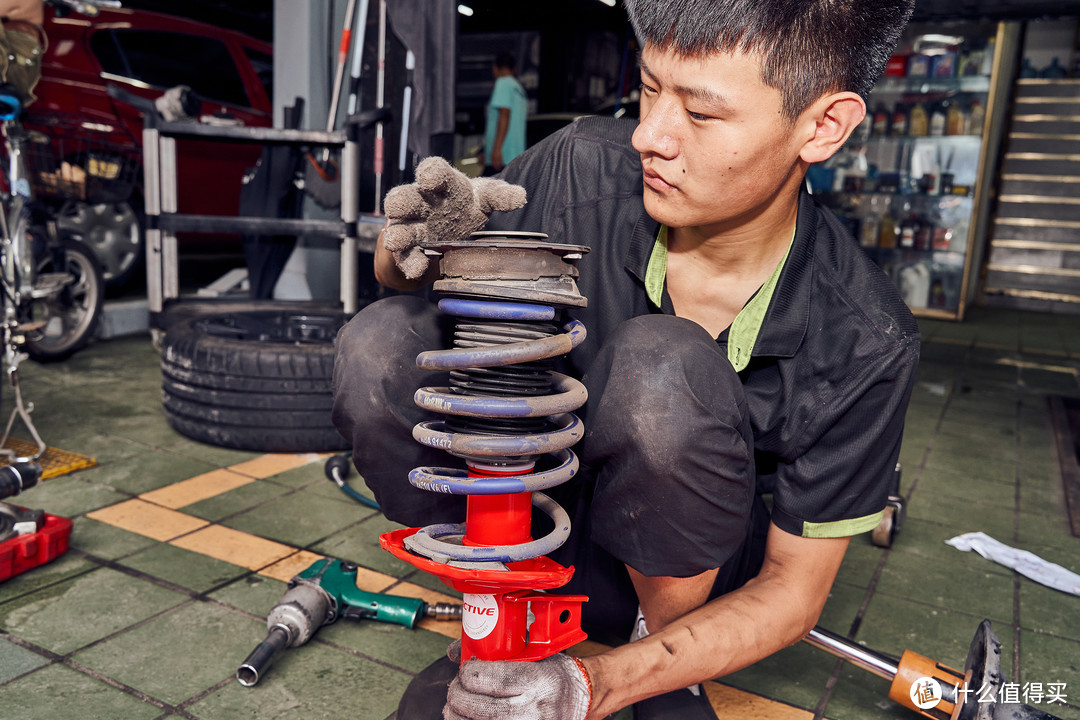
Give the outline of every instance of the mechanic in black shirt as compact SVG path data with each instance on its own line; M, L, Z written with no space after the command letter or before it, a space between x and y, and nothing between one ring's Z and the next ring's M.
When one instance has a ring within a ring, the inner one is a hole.
M836 153L865 115L865 102L911 11L911 1L716 0L626 0L633 26L641 39L641 122L582 119L516 159L498 179L468 180L436 158L420 163L416 184L394 189L386 199L388 225L376 257L376 277L400 291L423 288L438 276L417 245L427 239L458 239L477 229L494 209L490 228L544 231L553 241L589 245L578 283L590 306L572 313L586 324L590 337L568 359L589 389L579 482L553 491L575 519L571 542L552 557L577 569L565 592L587 594L583 624L594 637L636 640L578 662L562 654L534 663L468 661L450 685L445 718L601 718L634 703L637 718L715 718L695 684L741 669L801 639L815 625L851 537L878 525L897 457L919 349L918 327L888 280L855 244L836 218L804 191L805 170ZM442 347L440 319L429 303L404 295L365 308L338 336L334 421L354 447L354 461L389 518L411 525L461 521L464 509L447 496L415 490L406 480L410 467L444 464L445 455L411 441L411 426L424 415L410 403L415 388L440 383L410 365L417 352Z

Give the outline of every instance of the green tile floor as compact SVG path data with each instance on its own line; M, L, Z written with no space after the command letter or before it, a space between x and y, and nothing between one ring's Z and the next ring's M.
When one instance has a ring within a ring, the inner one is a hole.
M160 410L158 358L147 337L100 341L64 363L22 366L24 394L35 406L36 423L50 446L95 457L99 466L46 481L17 498L18 503L75 519L71 548L54 562L0 584L0 715L4 720L125 719L341 718L382 720L393 717L398 698L413 675L442 653L448 639L434 632L376 624L343 624L322 629L314 642L283 654L257 688L243 688L232 678L237 665L264 635L264 615L284 591L284 584L241 567L98 522L87 514L170 484L257 456L195 443L170 430ZM918 380L911 403L902 455L902 492L908 499L908 518L890 550L876 548L865 535L854 539L820 623L883 653L898 655L906 648L961 669L977 624L988 617L1003 642L1003 668L1012 681L1032 688L1063 682L1066 703L1037 705L1060 718L1080 720L1080 598L1048 589L976 555L951 549L944 540L975 529L1080 572L1080 540L1069 533L1047 398L1052 395L1080 396L1080 317L973 308L965 322L923 321L924 345ZM184 507L186 514L299 548L356 561L364 567L436 589L442 586L378 550L376 536L393 526L376 513L348 499L324 478L319 460ZM887 699L887 682L801 643L727 678L723 682L832 719L916 717Z

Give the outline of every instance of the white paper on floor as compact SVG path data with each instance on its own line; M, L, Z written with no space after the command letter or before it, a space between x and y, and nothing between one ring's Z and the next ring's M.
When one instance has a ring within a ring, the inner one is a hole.
M1021 550L1008 546L981 532L971 532L944 541L949 545L963 551L974 551L988 559L1015 570L1025 576L1049 587L1074 595L1080 595L1080 576L1061 566L1047 561L1029 551Z

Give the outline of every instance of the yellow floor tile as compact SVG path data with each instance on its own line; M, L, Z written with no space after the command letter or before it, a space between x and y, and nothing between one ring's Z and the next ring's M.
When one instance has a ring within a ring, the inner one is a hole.
M201 501L255 481L252 476L231 471L227 469L220 469L149 492L141 494L140 498L164 507L176 509Z
M440 634L452 639L460 639L462 628L460 620L439 620L432 618L422 618L416 625L416 627Z
M376 593L385 591L391 586L398 582L397 578L375 571L367 569L362 567L358 567L356 584L359 589L368 592Z
M245 462L230 466L229 470L258 479L263 479L304 465L318 460L323 456L318 454L310 453L308 454L268 454Z
M136 498L88 513L86 517L132 532L161 541L169 541L208 525L207 521L180 513Z
M300 551L272 565L261 570L258 574L279 580L283 582L287 582L318 560L324 557L307 551Z
M295 553L295 548L219 525L212 525L199 531L174 540L171 544L252 570L261 570Z
M812 720L814 713L713 681L703 684L708 699L719 720L733 720L753 717L774 720Z

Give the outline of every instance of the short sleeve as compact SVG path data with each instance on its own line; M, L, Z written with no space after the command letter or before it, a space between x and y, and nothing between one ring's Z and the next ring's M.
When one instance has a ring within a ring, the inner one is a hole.
M512 108L514 97L514 84L511 78L498 78L495 83L490 101L490 105L495 108Z
M810 414L815 419L805 427L811 441L805 444L806 450L790 461L778 462L772 484L774 524L787 532L804 537L825 538L851 536L877 527L885 508L901 446L906 411L913 385L920 340L915 336L860 363L838 384L834 382L806 395L815 405Z

